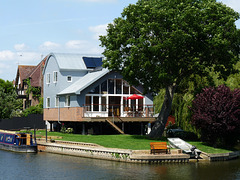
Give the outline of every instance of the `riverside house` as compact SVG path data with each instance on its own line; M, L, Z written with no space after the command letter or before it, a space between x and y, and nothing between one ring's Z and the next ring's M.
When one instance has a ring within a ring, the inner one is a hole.
M144 134L148 123L155 121L154 115L153 98L151 95L143 95L143 89L139 87L130 86L122 77L119 73L111 71L105 68L102 68L102 57L96 57L84 56L77 54L72 54L52 53L48 55L43 72L44 80L44 120L50 122L50 130L59 130L63 126L73 128L75 133L88 134L115 134L119 133L134 134Z
M37 66L23 65L18 65L18 67L16 77L14 83L14 85L16 88L18 96L19 99L23 99L23 109L29 108L30 106L34 106L38 104L39 104L39 97L43 97L43 90L42 92L43 81L42 70L43 72L44 64L45 62L47 57L45 57ZM29 87L29 85L35 88L38 88L39 90L39 94L37 94L37 96L31 92L28 95L27 90ZM30 84L27 83L27 81L28 79Z

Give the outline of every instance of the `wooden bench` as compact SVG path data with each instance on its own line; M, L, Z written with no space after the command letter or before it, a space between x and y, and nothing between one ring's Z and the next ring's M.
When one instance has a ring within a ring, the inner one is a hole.
M165 154L169 154L170 152L170 150L167 146L167 142L150 142L151 152L150 150L151 155L153 152L153 154L157 153L161 153L163 151L167 153Z

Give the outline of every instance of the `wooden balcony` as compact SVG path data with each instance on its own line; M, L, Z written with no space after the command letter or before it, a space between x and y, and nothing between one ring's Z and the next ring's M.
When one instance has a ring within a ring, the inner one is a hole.
M105 104L103 109L101 105L99 105L99 108L95 108L95 109L88 106L80 107L75 107L53 108L45 108L44 111L44 120L51 121L57 121L86 122L104 122L107 118L114 122L150 122L155 121L155 118L153 117L154 113L154 107L152 106L135 107L131 107L127 108L122 106L106 106ZM107 108L110 107L112 108Z

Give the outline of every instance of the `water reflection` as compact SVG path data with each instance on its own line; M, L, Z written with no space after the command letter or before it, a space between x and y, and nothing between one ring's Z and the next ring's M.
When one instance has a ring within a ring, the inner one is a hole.
M153 164L150 165L146 164L137 164L117 162L84 158L53 154L49 153L27 154L21 154L4 151L0 151L1 179L74 179L114 179L171 179L184 179L188 180L197 179L240 179L240 160L221 162L214 162L210 163L206 162L196 163L185 163Z

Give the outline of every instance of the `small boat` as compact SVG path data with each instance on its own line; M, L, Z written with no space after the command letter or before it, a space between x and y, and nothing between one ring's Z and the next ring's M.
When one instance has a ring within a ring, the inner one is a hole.
M199 158L201 153L201 151L194 146L190 144L179 138L167 138L169 142L170 146L170 147L180 149L185 153L190 155L191 158Z
M37 144L33 142L32 134L30 133L23 133L11 131L0 130L0 149L12 151L17 152L26 152L28 153L37 152Z

